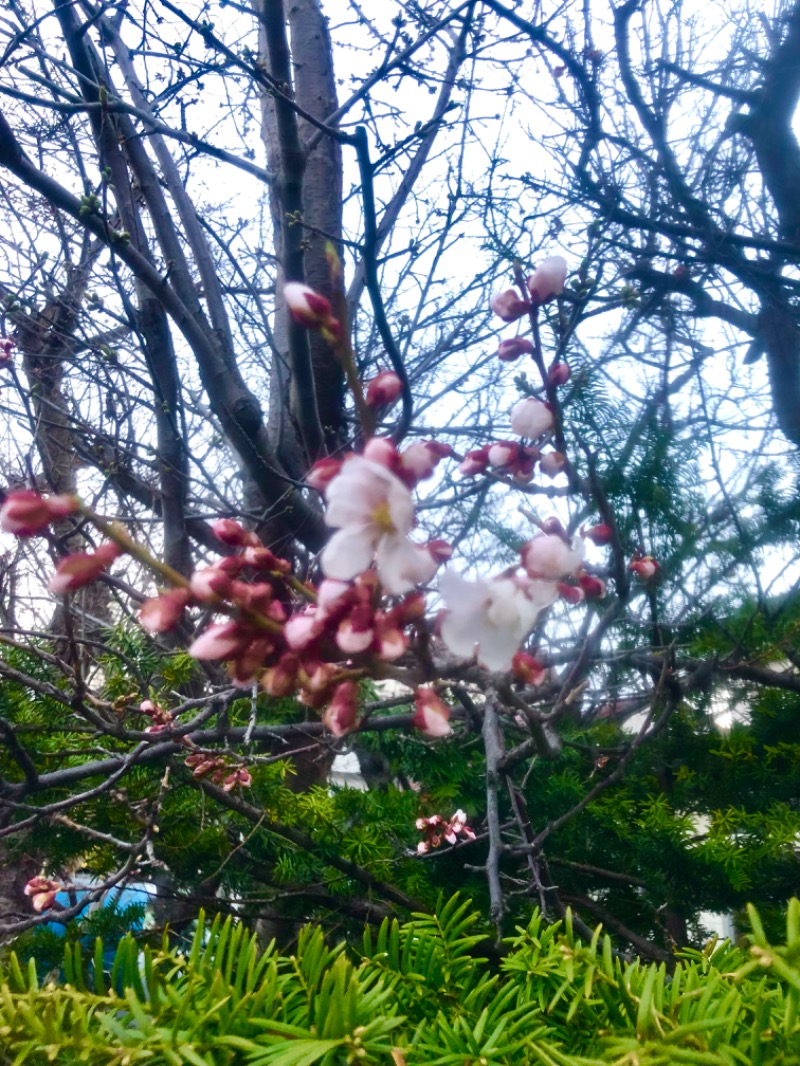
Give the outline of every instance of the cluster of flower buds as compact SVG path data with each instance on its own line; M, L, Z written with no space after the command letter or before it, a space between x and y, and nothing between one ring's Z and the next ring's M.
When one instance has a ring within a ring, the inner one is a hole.
M467 824L467 817L464 811L458 809L448 822L439 815L418 818L415 824L417 829L423 833L423 839L417 844L417 853L421 855L441 846L444 841L452 845L458 843L459 837L464 841L470 841L475 840L476 836L474 832Z
M296 282L290 282L284 286L284 297L293 321L309 330L318 331L330 344L335 344L341 339L342 329L339 320L334 316L330 301L306 285Z
M78 509L78 499L71 495L56 495L45 497L32 490L21 490L8 493L0 509L0 530L22 537L29 537L43 532L53 521L74 514Z
M139 711L144 715L151 720L152 724L145 728L144 732L148 734L158 734L170 730L174 724L174 715L150 699L143 700L139 707Z
M15 345L15 343L13 339L6 337L0 337L0 368L4 368L12 363L12 351Z
M52 907L58 893L64 891L65 886L61 883L51 879L38 876L29 880L23 890L24 895L30 898L34 910L38 913Z
M327 577L347 582L365 572L374 562L384 590L393 595L400 595L430 580L441 563L450 557L451 551L446 543L437 540L422 546L409 540L408 536L414 524L414 506L410 489L420 481L431 476L440 460L451 453L449 447L432 442L417 442L400 453L386 438L373 438L366 444L363 454L347 456L335 468L329 459L311 469L308 481L317 488L323 479L326 504L325 522L336 530L320 556L321 568Z
M250 773L244 766L232 767L231 763L222 756L214 755L201 752L194 752L184 759L185 764L192 772L192 776L197 780L206 779L219 786L226 792L230 792L238 786L243 787L249 787L252 783L252 778Z

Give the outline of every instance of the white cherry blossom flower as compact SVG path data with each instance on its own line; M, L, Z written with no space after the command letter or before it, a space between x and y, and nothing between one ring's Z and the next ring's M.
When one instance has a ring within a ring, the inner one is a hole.
M410 590L418 582L428 580L432 573L429 556L407 539L414 520L413 501L409 490L402 481L384 466L360 456L354 456L345 462L339 475L331 482L326 491L328 506L325 517L326 524L338 529L322 552L320 563L326 577L344 581L351 580L367 569L375 557L379 577L389 594L401 594Z
M446 572L440 578L439 589L446 603L448 612L441 626L442 640L455 655L470 657L474 654L482 665L491 670L502 671L510 669L513 657L520 644L532 627L540 611L557 597L556 585L550 582L511 578L467 580L451 572Z

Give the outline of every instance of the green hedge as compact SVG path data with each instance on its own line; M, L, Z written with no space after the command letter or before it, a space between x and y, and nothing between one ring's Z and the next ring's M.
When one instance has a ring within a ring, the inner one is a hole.
M361 951L328 944L318 928L306 927L293 954L261 950L242 926L230 921L200 924L189 951L142 948L131 937L121 941L111 973L102 973L102 944L98 940L92 960L84 957L78 944L67 946L63 982L39 985L33 959L26 964L9 954L0 971L0 1064L42 1063L195 1066L338 1066L346 1063L394 1066L584 1066L614 1063L618 1066L665 1066L680 1063L714 1066L800 1064L800 903L794 899L788 909L786 944L769 945L754 910L748 947L723 944L681 957L674 969L622 959L599 929L588 945L573 934L570 923L546 925L537 914L507 942L503 958L483 958L484 936L469 905L456 898L443 905L436 917L419 916L402 924L386 921L378 932L367 931Z

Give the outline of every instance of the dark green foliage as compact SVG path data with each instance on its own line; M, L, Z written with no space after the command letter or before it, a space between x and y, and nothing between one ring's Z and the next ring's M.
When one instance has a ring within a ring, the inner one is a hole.
M623 960L599 928L589 944L574 935L570 919L548 926L537 913L507 941L501 958L486 959L484 935L469 905L454 897L431 914L401 924L388 920L375 932L368 930L358 952L328 944L319 928L305 927L292 954L280 954L274 946L262 953L242 925L217 918L208 928L202 918L187 949L140 947L131 937L121 941L110 973L102 973L102 945L99 939L90 959L77 943L66 947L63 983L40 986L34 967L9 954L0 973L0 1063L4 1066L86 1063L92 1066L224 1066L336 1066L353 1063L419 1066L598 1066L603 1063L619 1066L784 1066L800 1058L800 902L789 905L785 944L773 947L752 910L750 948L711 943L705 951L686 953L672 969Z

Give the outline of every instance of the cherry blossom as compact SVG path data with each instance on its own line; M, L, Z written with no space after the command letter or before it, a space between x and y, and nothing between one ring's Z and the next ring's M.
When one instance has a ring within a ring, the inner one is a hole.
M546 257L527 280L527 286L534 306L541 305L562 293L567 274L567 264L563 257L557 255Z
M555 423L553 411L548 404L535 398L531 397L523 400L512 409L511 416L511 425L513 432L520 436L535 440L553 428Z
M423 552L406 537L414 521L413 502L409 491L402 481L384 466L360 456L354 456L346 461L340 473L329 485L326 494L328 505L325 517L327 524L337 529L322 553L320 563L326 577L349 581L367 569L375 556L379 577L390 594L401 594L432 575L430 556L426 559Z
M556 586L550 582L510 578L467 580L451 572L445 572L439 580L439 589L447 605L447 613L441 625L441 636L447 646L454 654L465 657L477 656L479 662L489 670L504 671L511 667L514 654L534 623L540 611L556 598Z
M463 837L465 841L475 840L475 834L467 824L467 817L464 811L459 808L448 822L438 814L427 817L419 817L415 823L417 829L424 834L424 838L417 846L417 853L421 855L427 853L433 848L439 847L443 840L452 845L457 844L459 836Z

